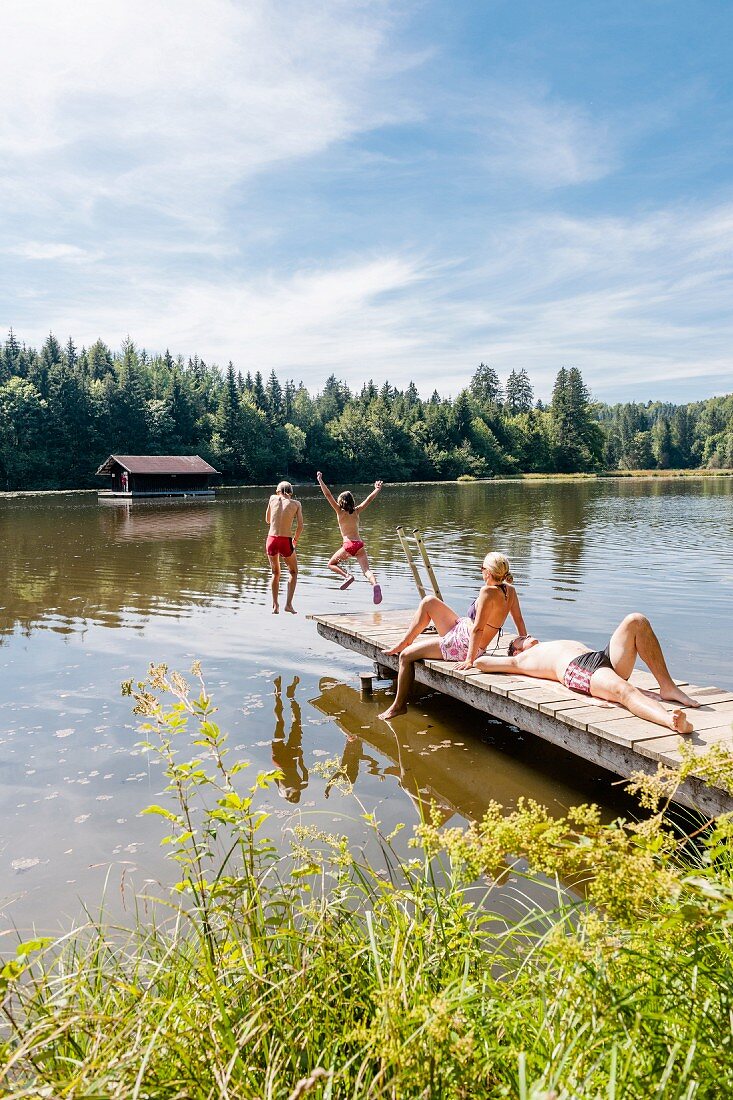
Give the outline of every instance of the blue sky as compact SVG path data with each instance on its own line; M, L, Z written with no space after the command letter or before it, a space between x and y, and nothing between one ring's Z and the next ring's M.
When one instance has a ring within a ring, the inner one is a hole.
M128 332L139 345L294 377L317 389L332 371L356 387L367 377L454 394L483 360L502 374L524 366L544 398L560 366L579 366L595 395L604 400L692 399L733 390L733 64L733 7L727 2L468 2L391 3L387 0L95 0L3 0L0 35L6 44L0 74L0 326L38 344L49 331L88 344L99 336L116 348Z

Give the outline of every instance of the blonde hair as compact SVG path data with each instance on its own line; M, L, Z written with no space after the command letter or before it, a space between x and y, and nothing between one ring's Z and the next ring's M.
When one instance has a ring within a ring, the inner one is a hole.
M292 484L288 481L281 481L276 488L276 493L278 494L282 493L292 497L293 494L293 489Z
M514 578L510 570L509 562L506 556L500 552L490 552L485 557L483 563L483 568L487 570L492 578L498 583L513 583Z

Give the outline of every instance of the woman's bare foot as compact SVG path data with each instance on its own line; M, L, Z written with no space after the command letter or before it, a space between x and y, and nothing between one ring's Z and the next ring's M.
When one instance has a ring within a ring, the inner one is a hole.
M398 707L395 703L386 710L378 715L379 718L383 720L388 721L395 717L407 713L407 706L403 705Z
M680 703L683 707L699 708L701 704L690 697L678 687L675 685L663 692L660 691L660 696L664 701Z
M292 614L297 614L297 612L292 605L293 604L286 604L285 607L285 611Z
M682 709L677 709L671 713L671 728L676 732L680 734L689 734L693 732L693 726L687 718Z

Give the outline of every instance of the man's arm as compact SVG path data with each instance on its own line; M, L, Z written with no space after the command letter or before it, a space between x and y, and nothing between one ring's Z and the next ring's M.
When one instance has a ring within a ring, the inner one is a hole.
M324 483L322 472L318 470L317 475L317 479L323 494L332 508L337 512L339 511L338 505L336 501L325 482Z
M356 507L355 512L362 512L377 496L383 487L383 481L379 480L376 481L374 490Z
M271 497L268 501L268 503L266 511L265 522L269 524L271 521Z

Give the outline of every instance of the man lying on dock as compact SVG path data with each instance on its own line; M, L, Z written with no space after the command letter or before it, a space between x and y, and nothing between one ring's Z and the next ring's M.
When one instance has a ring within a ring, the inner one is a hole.
M692 733L692 726L684 713L684 707L697 708L699 704L680 689L671 678L658 640L647 618L640 613L632 613L624 618L612 635L604 650L592 651L580 641L562 640L541 643L532 639L518 640L522 650L511 656L481 656L472 665L483 672L517 674L561 683L573 691L622 706L638 717L668 728L680 734ZM638 657L646 664L659 686L659 693L644 691L628 682ZM669 712L659 700L680 705Z

